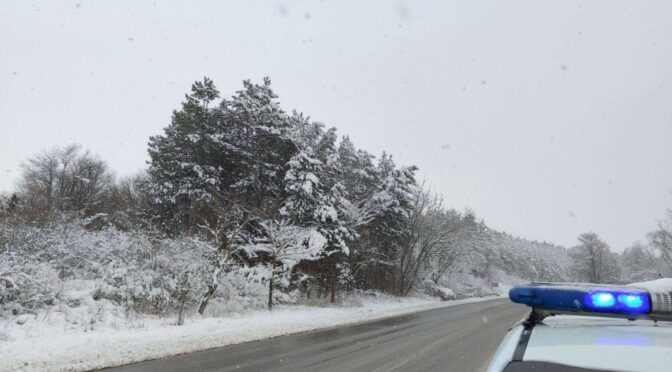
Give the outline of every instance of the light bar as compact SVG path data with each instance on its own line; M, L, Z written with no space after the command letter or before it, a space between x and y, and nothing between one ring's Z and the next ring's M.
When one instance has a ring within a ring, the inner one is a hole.
M647 291L635 288L620 287L605 285L546 283L533 283L528 285L515 287L510 290L509 297L513 302L526 305L536 309L545 310L549 314L582 313L576 315L599 315L614 316L626 318L639 318L646 317L651 313L652 305L651 296Z

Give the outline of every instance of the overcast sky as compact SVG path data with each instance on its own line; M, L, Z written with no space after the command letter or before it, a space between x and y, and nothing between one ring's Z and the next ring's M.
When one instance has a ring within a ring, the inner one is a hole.
M269 76L285 110L297 109L351 137L357 146L375 153L388 150L400 164L418 164L423 178L445 196L446 203L459 209L470 207L491 226L518 236L572 246L580 233L592 229L618 250L645 236L672 205L672 7L671 1L375 1L235 2L135 1L3 1L0 10L0 190L11 190L20 172L19 164L31 154L56 144L79 143L100 155L121 175L137 172L145 165L147 137L162 131L193 81L209 75L224 95L232 95L246 78L258 81Z

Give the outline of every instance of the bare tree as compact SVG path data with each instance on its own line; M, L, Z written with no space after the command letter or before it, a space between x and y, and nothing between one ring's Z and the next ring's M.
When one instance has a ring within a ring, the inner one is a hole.
M114 178L106 163L87 151L82 151L79 145L69 145L64 147L56 147L42 152L28 159L22 166L22 176L19 183L19 188L24 207L35 217L46 217L54 211L85 211L91 213L95 213L112 186Z
M650 248L640 243L635 243L624 251L621 257L622 269L622 276L625 282L639 282L653 279L663 277L654 254Z
M399 283L396 291L398 295L408 295L417 282L422 269L430 258L439 254L442 248L446 248L443 266L445 270L453 264L452 252L447 246L450 242L451 236L458 230L458 226L450 223L443 210L441 196L423 187L417 187L413 194L413 206L409 218L409 232L406 240L401 247L401 251L399 255L398 268Z
M593 283L606 283L618 280L619 274L619 269L616 257L607 244L603 241L593 231L580 235L578 239L580 244L572 249L570 254L574 263L574 268L578 276L583 280Z
M24 201L24 204L28 212L39 218L44 217L50 213L54 205L55 193L57 186L57 179L59 164L57 149L44 151L28 159L22 166L22 177L19 184L19 190Z
M478 227L474 220L474 216L469 213L463 217L454 210L449 210L436 217L443 219L446 230L446 236L444 241L428 258L426 264L427 275L431 281L437 284L444 274L448 272L452 269L462 260L476 251L479 240L474 237L479 234Z
M203 223L198 225L202 232L213 244L209 246L213 254L213 271L211 275L211 281L206 291L201 297L198 308L198 313L203 314L210 300L214 294L218 286L220 273L229 265L233 262L234 257L241 247L239 246L245 242L245 230L253 219L251 215L239 207L232 206L219 208L217 215L214 221L210 221L204 218Z
M672 211L669 211L666 220L660 222L657 229L649 234L649 244L655 255L660 258L665 265L668 273L672 273Z

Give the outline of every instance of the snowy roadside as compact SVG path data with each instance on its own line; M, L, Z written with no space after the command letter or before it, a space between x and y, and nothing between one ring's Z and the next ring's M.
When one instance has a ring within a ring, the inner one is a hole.
M44 370L79 371L103 368L240 343L270 338L278 336L402 315L419 311L493 299L498 297L485 297L443 302L414 298L373 300L362 300L362 307L319 307L291 306L279 307L272 312L258 311L225 318L207 318L187 320L183 326L174 326L169 319L156 319L144 320L143 328L122 330L108 329L87 332L37 335L10 341L0 341L0 371L13 371L22 370L39 371Z

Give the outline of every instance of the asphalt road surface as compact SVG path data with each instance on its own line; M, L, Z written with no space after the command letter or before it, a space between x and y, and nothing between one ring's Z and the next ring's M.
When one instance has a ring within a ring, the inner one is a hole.
M512 304L507 300L498 299L459 305L355 325L285 336L144 362L112 369L114 371L281 371L459 371L484 371L492 355L510 326L525 316L527 308Z

